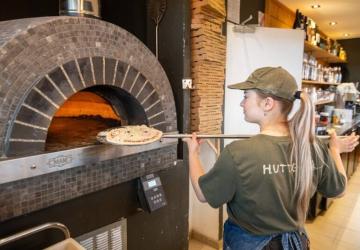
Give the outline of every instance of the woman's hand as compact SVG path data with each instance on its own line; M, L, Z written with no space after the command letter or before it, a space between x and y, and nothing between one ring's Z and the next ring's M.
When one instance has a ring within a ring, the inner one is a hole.
M187 143L188 148L190 156L192 154L197 154L199 153L200 145L203 141L198 139L196 133L192 133L192 137L190 138L186 138L182 140Z
M352 152L359 143L359 136L354 134L354 132L350 135L342 138L338 138L334 130L329 133L330 135L330 141L329 146L330 144L330 149L333 150L337 151L339 153Z

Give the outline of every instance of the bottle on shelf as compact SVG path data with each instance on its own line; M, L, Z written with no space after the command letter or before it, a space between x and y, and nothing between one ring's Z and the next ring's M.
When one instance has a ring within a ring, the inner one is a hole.
M321 112L320 114L320 118L319 120L321 121L319 121L321 125L326 126L328 126L329 122L329 113L327 112Z
M334 82L337 83L341 83L342 78L341 67L335 67L334 70Z
M319 47L320 47L320 42L321 38L320 40L320 35L317 24L315 27L315 45Z
M333 83L340 83L338 82L339 74L339 67L333 67Z
M304 24L305 38L304 36L305 41L308 41L309 40L308 35L309 35L308 30L308 23L309 25L308 17L306 16L304 16L303 22L304 20Z
M309 22L309 41L312 45L316 46L317 39L316 41L317 26L316 23L310 18L308 18Z
M342 48L344 47L340 47L339 58L342 60L346 61L347 57L346 59L346 51Z
M335 126L336 125L340 124L340 114L339 112L335 112L334 110L332 117L332 122Z
M316 81L318 80L318 72L317 61L315 60L313 61L312 70L312 76L311 80Z
M320 41L318 46L323 49L326 50L327 50L327 41L324 37L320 36Z
M303 58L303 62L302 75L302 79L307 80L309 79L309 65L308 60L309 58L307 53L304 53Z
M299 29L304 30L305 34L304 40L308 40L308 31L307 33L308 25L308 20L307 16L303 15L302 14L299 10L300 9L297 9L295 15L295 19L293 25L293 29Z
M342 76L341 67L338 67L338 72L337 83L341 83L342 81Z
M293 29L300 29L301 27L302 19L301 21L302 17L301 19L301 13L298 8L297 10L296 8L295 18L293 26Z
M309 80L316 81L318 78L318 69L317 67L318 63L315 57L311 56L308 58L310 58L309 62L310 66L310 75Z
M314 104L317 102L317 92L315 87L313 87L312 89L311 87L310 94L310 98Z
M331 53L332 43L331 39L328 37L327 36L326 43L326 49L328 53Z
M323 73L323 68L321 64L318 64L318 70L317 68L318 74L317 81L322 82L324 82Z
M330 38L326 37L326 38L321 35L317 25L315 21L309 17L302 14L299 9L296 9L295 18L293 25L293 29L300 29L304 30L305 34L304 39L312 45L323 49L334 55L339 57L343 60L346 60L346 54L345 52L336 41L332 41Z
M336 40L335 40L333 44L332 45L331 54L335 55L333 56L338 56L339 47L340 47Z
M341 83L342 77L341 68L340 66L336 67L327 67L322 65L317 61L315 57L308 54L309 53L304 53L303 61L302 78L304 80L308 80L320 82L331 83Z
M313 25L313 21L312 19L308 17L307 20L307 31L306 29L307 36L307 40L310 44L312 42L312 38L313 32L312 34Z
M335 74L337 69L335 68L337 67L331 68L330 66L330 78L329 82L332 83L336 83L336 81Z

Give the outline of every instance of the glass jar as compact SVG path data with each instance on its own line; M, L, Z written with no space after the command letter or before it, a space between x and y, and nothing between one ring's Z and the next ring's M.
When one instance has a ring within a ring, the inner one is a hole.
M317 91L315 87L312 87L310 91L310 98L313 104L314 104L316 103L318 98L317 97Z
M327 112L321 112L320 115L320 121L319 121L321 125L326 126L329 124L329 113Z

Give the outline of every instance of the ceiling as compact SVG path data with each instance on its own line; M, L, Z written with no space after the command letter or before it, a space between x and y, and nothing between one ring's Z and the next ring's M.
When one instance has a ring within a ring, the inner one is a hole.
M307 16L313 19L317 24L320 30L331 38L336 39L343 39L360 38L360 0L278 0L295 12L297 8L302 14ZM319 4L321 8L315 9L310 7L314 4ZM334 26L330 26L328 22L335 21L338 23ZM347 32L350 36L346 37L343 35Z

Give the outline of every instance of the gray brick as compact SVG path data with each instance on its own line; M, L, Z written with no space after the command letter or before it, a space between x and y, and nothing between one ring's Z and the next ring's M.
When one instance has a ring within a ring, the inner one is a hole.
M13 217L29 213L62 202L115 185L128 181L143 175L171 168L177 157L177 146L170 146L168 147L154 150L126 157L113 159L62 171L5 184L0 185L0 221L4 221ZM141 169L141 163L145 163L145 168Z
M174 100L170 85L164 71L150 50L135 37L128 32L115 25L99 20L77 17L44 17L0 22L0 76L7 84L1 86L0 97L4 97L4 104L0 108L0 112L6 120L17 115L13 113L17 108L20 100L26 99L26 93L47 74L53 74L61 78L61 72L59 72L59 65L72 65L75 58L104 58L109 61L130 65L137 71L131 71L129 77L124 84L124 88L129 90L136 72L141 72L141 79L147 79L151 85L151 89L155 89L158 97L161 98L161 106L164 111L163 117L170 126L165 126L162 130L176 130L176 116ZM94 66L100 68L95 68L94 74L98 84L103 84L104 73L107 85L109 78L109 69L103 72L102 61L95 60ZM67 97L73 93L63 77L57 83ZM71 71L67 66L65 71L70 72L69 77L76 82L74 88L79 91L81 86L77 78L76 70ZM91 70L87 70L80 65L83 71L86 84L91 84L92 75ZM0 138L4 138L6 128L0 126ZM5 153L1 145L1 154ZM134 90L138 87L136 83ZM145 90L144 95L148 92Z

